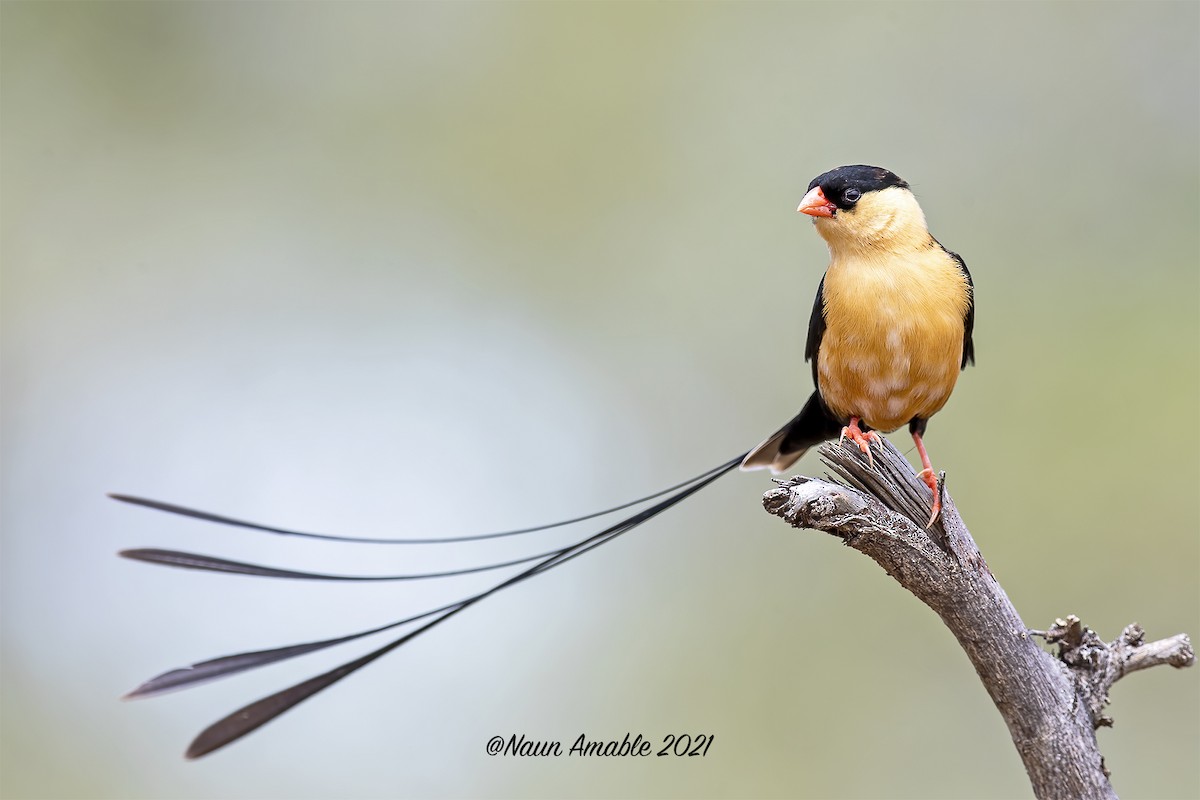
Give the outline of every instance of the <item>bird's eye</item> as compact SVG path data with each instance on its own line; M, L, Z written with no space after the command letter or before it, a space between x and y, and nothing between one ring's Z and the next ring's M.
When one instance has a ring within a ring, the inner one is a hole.
M853 204L859 200L861 196L861 192L854 188L849 188L844 191L843 196L843 200L848 204Z

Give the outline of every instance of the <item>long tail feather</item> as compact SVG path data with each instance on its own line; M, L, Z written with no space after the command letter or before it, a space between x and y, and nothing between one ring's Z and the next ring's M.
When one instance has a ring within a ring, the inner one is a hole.
M466 601L464 600L453 603L371 629L324 640L285 646L264 650L252 651L215 658L165 672L144 682L122 697L127 700L146 698L190 687L291 658L300 656L376 634L452 609Z
M526 563L561 552L561 548L513 560L453 570L397 575L342 575L299 571L252 564L199 554L180 551L151 548L119 550L120 557L171 567L262 577L348 582L378 582L418 580L458 576L499 569Z
M444 608L446 613L375 650L331 670L263 698L232 713L205 729L190 745L186 754L188 758L198 758L241 738L310 697L444 621L489 596L566 562L605 543L634 528L697 492L739 465L744 458L745 454L703 474L703 479L660 502L574 545L567 547L527 570L459 603Z
M121 502L173 514L240 528L280 535L330 541L376 544L433 544L467 542L512 536L551 529L597 518L636 506L683 488L710 475L713 471L709 471L649 495L609 508L573 518L536 526L490 533L440 538L376 538L306 532L251 522L175 504L119 493L109 493L108 497Z

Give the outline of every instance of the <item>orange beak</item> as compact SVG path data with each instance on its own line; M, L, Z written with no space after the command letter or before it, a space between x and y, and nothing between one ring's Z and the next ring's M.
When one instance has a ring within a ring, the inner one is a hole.
M815 217L833 217L837 207L827 200L819 185L808 192L801 201L797 211Z

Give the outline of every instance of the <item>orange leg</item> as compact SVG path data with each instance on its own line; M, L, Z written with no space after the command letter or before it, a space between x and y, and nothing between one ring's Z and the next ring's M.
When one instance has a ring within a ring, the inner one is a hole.
M857 444L862 453L866 454L869 465L873 467L873 459L869 447L869 442L873 441L879 444L880 436L874 431L862 431L858 424L861 417L851 417L849 425L842 428L839 443L844 439L848 438Z
M923 469L918 475L933 492L932 514L926 527L930 527L936 520L940 513L941 505L936 476L921 437L919 433L913 432L912 435L922 462Z

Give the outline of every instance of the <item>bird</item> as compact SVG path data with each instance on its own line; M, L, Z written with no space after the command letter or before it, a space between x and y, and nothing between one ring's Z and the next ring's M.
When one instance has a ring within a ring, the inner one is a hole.
M814 178L797 210L812 217L814 226L829 248L830 264L818 287L810 319L804 356L811 364L815 390L799 414L745 457L742 470L769 468L776 473L784 471L814 445L833 436L851 439L870 460L870 444L881 439L876 431L891 432L907 423L923 466L919 476L933 492L928 528L940 515L941 499L936 476L922 439L930 417L944 406L956 385L959 372L974 362L974 285L964 260L933 237L909 184L887 169L864 165L842 166Z
M513 536L576 524L640 506L639 511L569 545L518 559L439 572L396 575L341 575L289 570L157 547L121 550L122 557L159 565L272 578L335 581L404 581L442 578L529 565L484 590L446 605L365 630L327 639L222 656L168 671L149 679L124 696L128 699L151 697L389 631L402 630L401 635L365 655L244 706L205 728L186 749L187 758L203 757L239 739L312 696L486 598L561 565L632 530L735 470L784 472L815 445L835 438L857 448L872 465L871 445L881 442L880 436L907 424L923 466L919 475L932 492L929 527L941 513L940 487L922 439L930 417L946 404L961 370L974 362L974 286L964 260L933 237L910 185L886 168L848 164L814 177L797 210L809 217L830 251L830 263L818 286L809 322L804 358L811 366L814 390L798 414L759 445L684 482L610 508L551 523L513 530L453 537L373 538L309 532L268 525L133 495L112 492L110 498L136 506L248 530L289 537L381 545L456 544Z

